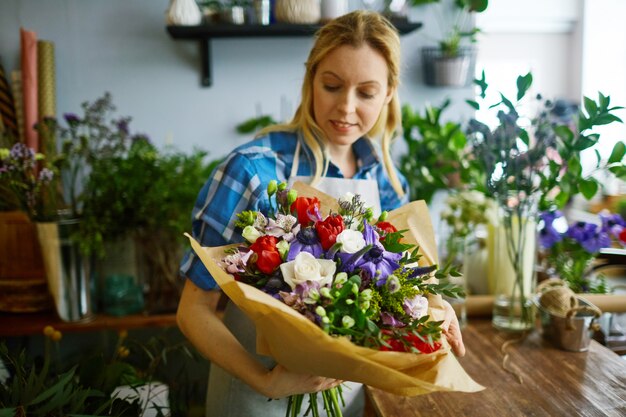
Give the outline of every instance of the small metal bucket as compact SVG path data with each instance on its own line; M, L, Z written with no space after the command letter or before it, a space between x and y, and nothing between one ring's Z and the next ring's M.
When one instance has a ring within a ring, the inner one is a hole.
M578 306L569 310L565 316L556 315L544 309L539 302L538 296L534 301L538 309L544 338L549 339L559 347L564 350L578 352L583 352L588 350L593 332L599 327L596 321L601 315L601 311L594 305L583 299L578 296Z

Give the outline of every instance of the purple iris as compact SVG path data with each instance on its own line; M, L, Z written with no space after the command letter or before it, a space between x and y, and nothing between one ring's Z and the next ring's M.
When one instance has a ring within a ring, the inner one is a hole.
M562 212L558 211L545 211L540 214L540 218L543 222L543 227L539 233L539 238L541 246L546 249L550 248L563 239L563 235L555 228L553 224L556 219L562 217Z
M600 218L602 222L602 231L612 235L617 238L619 238L620 234L626 225L626 220L625 222L621 215L617 214L606 215L601 213Z
M296 234L296 238L291 243L287 257L287 261L291 261L295 259L298 254L303 251L310 253L316 258L320 258L323 254L323 250L315 229L311 227L307 227L302 229Z
M595 253L604 247L609 247L611 244L611 240L607 231L599 230L597 225L595 224L584 222L578 222L568 229L567 236L576 240L588 253Z
M363 233L366 244L365 249L354 254L350 254L342 253L338 254L342 261L341 271L350 272L359 269L371 278L375 279L377 286L385 285L388 276L400 267L399 261L402 257L402 254L386 251L378 239L378 235L374 228L364 220L364 229Z
M380 315L383 324L388 326L395 327L404 327L405 323L402 322L395 318L392 314L385 312L381 312Z

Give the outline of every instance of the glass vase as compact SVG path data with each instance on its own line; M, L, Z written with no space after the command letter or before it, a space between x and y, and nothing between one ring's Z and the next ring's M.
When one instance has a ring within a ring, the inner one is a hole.
M522 332L532 329L534 325L534 310L532 299L535 290L536 236L537 224L534 210L529 209L521 210L512 210L505 208L500 208L496 222L489 226L488 239L488 249L489 259L487 272L490 290L494 297L492 325L499 330L513 332Z
M61 320L68 322L88 321L93 319L91 300L91 288L90 265L89 261L80 251L78 244L72 237L78 232L80 219L72 218L61 218L56 222L38 222L36 226L49 288L58 314Z

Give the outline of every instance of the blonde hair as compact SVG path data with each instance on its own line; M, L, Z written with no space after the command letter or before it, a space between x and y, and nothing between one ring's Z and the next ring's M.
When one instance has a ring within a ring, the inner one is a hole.
M382 159L393 188L399 196L403 196L404 192L393 165L390 154L390 147L396 133L401 127L401 109L397 91L400 73L400 41L397 31L393 25L379 13L361 10L357 10L330 21L317 32L315 41L305 65L306 70L302 87L301 102L292 120L288 123L270 126L259 132L259 136L276 131L300 131L306 144L312 151L315 166L312 184L318 183L328 170L329 158L325 156L326 146L322 139L324 135L314 118L313 103L313 82L319 63L332 51L341 46L348 45L354 47L367 45L378 52L386 60L388 71L388 88L394 90L391 100L382 109L377 121L367 135L370 139L382 135L381 143Z

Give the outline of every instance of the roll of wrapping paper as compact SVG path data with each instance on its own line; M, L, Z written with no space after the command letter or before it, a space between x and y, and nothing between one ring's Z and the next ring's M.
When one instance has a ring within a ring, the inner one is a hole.
M578 297L582 298L598 307L603 312L626 313L626 294L577 294ZM482 316L490 316L492 313L494 299L494 295L470 295L466 297L466 315L475 317Z
M49 41L39 40L37 43L37 56L38 96L38 115L40 122L45 117L56 117L56 86L55 63L55 54L54 43Z
M39 143L37 131L34 127L38 120L38 97L37 90L38 86L37 73L37 48L36 33L31 31L20 29L21 49L21 63L22 79L23 99L24 131L24 137L26 145L38 152L39 150Z
M17 122L18 136L20 142L25 143L24 128L23 104L22 85L22 80L21 71L17 70L11 72L11 84L13 95L15 107L15 113Z

